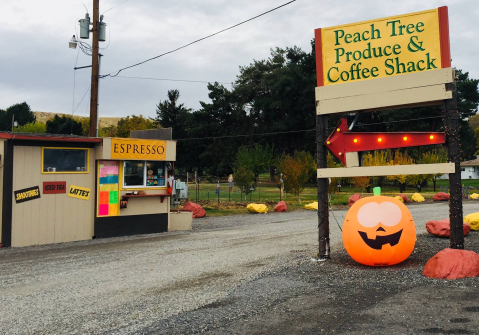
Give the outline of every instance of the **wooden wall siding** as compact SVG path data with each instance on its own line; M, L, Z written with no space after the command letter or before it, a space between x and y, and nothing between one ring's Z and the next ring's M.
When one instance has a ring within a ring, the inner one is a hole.
M84 200L68 197L66 193L62 194L41 194L41 198L17 204L13 200L12 223L12 246L14 247L74 241L91 239L93 235L93 228L95 197L95 160L94 149L90 149L90 174L41 174L41 147L29 147L15 146L14 152L13 191L38 185L42 191L43 181L66 181L67 187L67 192L70 185L74 185L91 188L90 200Z
M0 140L0 156L1 154L0 161L0 166L4 167L4 156L5 158L4 151L4 140ZM0 168L0 195L4 194L3 193L3 175L4 169L2 168ZM0 243L2 240L2 217L0 214ZM0 197L0 213L2 213L3 207L3 200L2 202Z
M156 196L154 197L137 197L129 198L128 203L128 207L120 209L120 216L136 215L147 214L168 213L171 196L165 196L162 204L161 202L161 198ZM146 194L165 194L167 189L163 190L145 190ZM120 191L122 196L132 191Z

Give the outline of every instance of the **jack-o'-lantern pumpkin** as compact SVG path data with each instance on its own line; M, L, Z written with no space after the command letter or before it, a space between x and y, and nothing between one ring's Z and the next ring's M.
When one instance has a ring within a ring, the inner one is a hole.
M362 264L373 266L386 266L399 263L407 259L414 249L416 238L416 234L415 225L411 213L403 203L392 197L380 196L373 196L360 199L350 208L345 218L343 226L342 234L344 246L349 255L356 261Z

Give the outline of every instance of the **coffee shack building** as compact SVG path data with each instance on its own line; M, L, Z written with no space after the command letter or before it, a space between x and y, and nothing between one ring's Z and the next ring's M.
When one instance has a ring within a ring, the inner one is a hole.
M0 225L0 240L3 246L19 247L24 246L84 240L99 238L164 232L168 231L171 224L170 211L170 195L167 191L168 172L173 170L176 157L176 141L162 140L111 138L95 138L60 135L10 133L0 132L0 197L1 220Z

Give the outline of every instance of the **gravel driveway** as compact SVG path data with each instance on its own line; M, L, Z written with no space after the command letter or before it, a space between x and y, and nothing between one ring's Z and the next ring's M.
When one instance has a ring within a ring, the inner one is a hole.
M14 249L0 249L0 334L183 334L203 332L227 334L358 333L405 333L475 333L479 325L479 279L475 278L448 282L425 279L421 274L425 261L448 244L448 240L434 238L425 235L425 221L432 219L441 219L448 216L448 205L444 203L409 205L416 223L418 238L416 250L408 260L399 265L380 269L362 266L349 259L342 246L340 231L335 219L341 224L346 210L336 210L330 214L332 260L324 263L311 262L311 257L317 250L317 217L314 211L302 211L196 219L193 231L107 239ZM466 248L479 252L479 233L473 232L467 239ZM465 202L464 214L479 211L478 202ZM469 302L462 307L461 301ZM429 306L438 307L430 311Z

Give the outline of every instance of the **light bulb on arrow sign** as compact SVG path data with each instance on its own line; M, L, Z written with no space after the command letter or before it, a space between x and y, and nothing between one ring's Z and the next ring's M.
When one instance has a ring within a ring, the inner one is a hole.
M439 144L445 143L445 133L439 132L385 132L381 133L377 132L349 132L346 118L342 118L334 131L327 137L326 145L333 154L347 167L346 157L346 153L387 149Z

